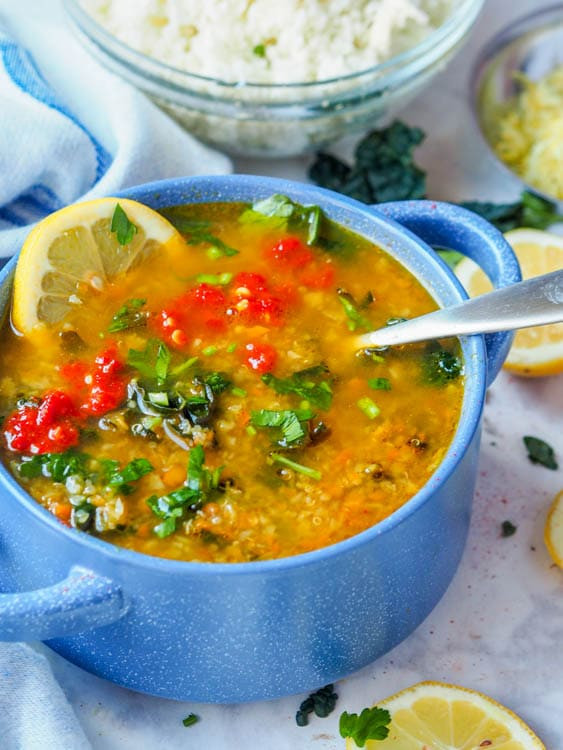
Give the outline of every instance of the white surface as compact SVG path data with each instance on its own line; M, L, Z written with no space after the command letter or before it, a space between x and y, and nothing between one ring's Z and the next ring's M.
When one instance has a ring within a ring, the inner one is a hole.
M549 750L562 750L563 741L563 572L553 567L542 542L544 520L551 497L563 487L563 467L554 472L528 462L521 439L526 433L538 436L552 443L563 465L562 420L563 376L535 381L520 380L503 373L491 389L486 407L480 473L469 542L459 571L443 600L416 632L385 657L335 686L340 697L335 712L327 719L312 718L309 727L298 729L293 718L302 695L262 704L219 706L176 703L131 693L85 673L56 656L50 657L56 674L95 750L168 750L173 748L299 750L306 747L327 750L344 747L337 730L341 710L355 711L421 679L445 680L483 691L515 710L540 734ZM418 156L429 172L429 195L436 198L512 198L518 190L496 171L480 147L466 102L466 79L473 55L485 39L509 20L539 5L533 0L490 0L471 40L447 72L405 112L405 119L426 129L429 138ZM237 170L304 179L304 161L296 160L280 163L239 161ZM500 525L506 518L519 527L511 538L500 538ZM184 729L181 719L192 711L202 718L198 724Z

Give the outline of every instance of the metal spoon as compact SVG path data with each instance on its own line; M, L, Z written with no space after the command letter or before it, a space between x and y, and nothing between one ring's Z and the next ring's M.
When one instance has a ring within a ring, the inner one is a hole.
M477 297L452 307L442 309L416 318L355 337L354 344L356 349L376 348L469 334L477 334L511 330L555 323L563 321L563 269L536 277Z

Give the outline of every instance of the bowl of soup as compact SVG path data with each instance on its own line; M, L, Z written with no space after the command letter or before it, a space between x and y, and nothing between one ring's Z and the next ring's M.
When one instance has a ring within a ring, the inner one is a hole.
M116 210L130 198L154 208L176 227L183 239L167 254L156 253L105 287L94 284L86 304L67 309L45 305L39 335L18 336L10 324L11 288L16 259L2 272L3 327L0 360L0 401L3 419L2 461L0 637L10 640L41 639L78 666L129 688L176 699L221 702L267 699L315 688L369 664L411 633L441 598L457 568L469 526L484 394L506 355L511 335L473 336L377 351L356 352L351 342L358 333L461 301L466 293L426 242L463 251L481 264L498 287L520 280L518 265L503 237L482 219L457 207L425 201L386 204L375 209L317 187L266 178L237 175L170 180L129 189L115 198Z

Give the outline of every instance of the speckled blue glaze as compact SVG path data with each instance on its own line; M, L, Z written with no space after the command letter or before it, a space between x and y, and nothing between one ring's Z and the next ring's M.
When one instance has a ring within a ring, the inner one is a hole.
M278 560L239 564L184 563L155 558L125 550L64 526L26 494L5 469L0 466L0 591L11 592L0 595L0 637L6 640L46 638L52 648L82 668L129 688L175 699L216 702L237 702L265 699L313 689L351 673L376 659L411 633L439 601L456 571L467 537L477 465L481 416L486 385L494 378L511 342L508 333L489 337L473 336L462 339L466 370L466 385L461 419L454 441L441 465L420 492L387 519L351 539L311 553ZM425 201L389 204L374 209L331 192L303 184L250 176L216 176L170 180L125 190L122 195L157 208L182 202L251 201L281 191L301 203L318 203L331 218L382 245L421 280L442 306L456 303L466 297L462 287L424 241L457 249L471 256L485 268L497 287L520 280L518 264L501 234L477 216L453 206ZM14 265L12 261L0 274L0 304L6 310Z

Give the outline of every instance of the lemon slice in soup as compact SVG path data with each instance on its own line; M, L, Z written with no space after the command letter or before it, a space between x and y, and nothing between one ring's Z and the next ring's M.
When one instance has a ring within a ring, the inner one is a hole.
M92 288L99 291L121 274L138 265L155 252L160 252L171 243L183 243L182 237L172 225L155 211L140 203L126 199L105 198L71 205L48 216L31 231L23 246L15 271L12 321L16 329L25 335L38 326L54 324L63 319L72 306L82 304L85 295Z

